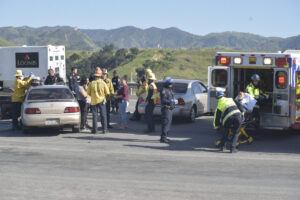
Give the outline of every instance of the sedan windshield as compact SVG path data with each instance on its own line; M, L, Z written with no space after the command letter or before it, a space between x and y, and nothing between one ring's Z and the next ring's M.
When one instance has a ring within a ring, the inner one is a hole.
M187 88L188 84L184 83L176 83L176 81L173 85L173 89L172 89L174 93L185 93L187 92ZM156 85L159 91L161 91L163 86L163 83L161 82L157 83L156 84Z
M28 100L57 100L66 99L70 100L73 99L73 96L71 92L68 88L44 88L42 89L32 89L28 95Z

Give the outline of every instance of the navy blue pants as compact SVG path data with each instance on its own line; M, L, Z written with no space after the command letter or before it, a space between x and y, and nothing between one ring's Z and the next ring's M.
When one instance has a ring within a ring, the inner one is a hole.
M170 128L170 127L172 123L172 111L165 107L164 106L161 110L161 116L162 128L162 132L161 137L162 139L167 138Z
M221 139L221 146L224 146L225 142L229 140L233 149L236 148L236 144L238 140L238 135L240 131L241 125L241 118L240 114L235 114L227 119L224 126L225 130ZM229 135L229 134L231 127L232 129L232 134L233 134L231 138L230 137L230 141L228 137Z
M13 102L12 105L12 124L14 128L17 128L19 124L18 119L20 117L21 113L21 109L22 103L20 102Z
M155 130L155 126L153 113L155 105L153 104L148 104L147 106L146 104L145 113L145 117L147 122L147 126L149 131L154 132Z
M106 107L106 103L105 105L102 101L101 103L95 105L91 105L91 108L93 116L93 131L96 132L97 132L98 128L98 111L99 109L100 113L102 128L103 130L107 130Z

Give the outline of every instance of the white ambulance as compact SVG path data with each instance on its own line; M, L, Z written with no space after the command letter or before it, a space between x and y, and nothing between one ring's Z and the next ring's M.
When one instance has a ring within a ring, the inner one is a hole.
M208 87L209 91L208 98L208 110L213 113L217 107L216 88L223 88L227 96L233 98L237 96L240 91L245 91L246 87L251 81L251 76L257 73L260 77L260 87L264 92L270 96L264 105L260 107L260 124L261 128L270 129L287 129L291 128L296 129L300 129L300 50L287 50L283 52L273 53L257 53L235 52L216 52L215 66L208 66Z
M46 46L29 46L7 47L0 47L0 88L13 88L15 79L14 75L17 69L22 70L25 76L29 75L30 72L44 80L48 74L48 69L53 69L55 72L57 74L66 81L66 73L65 50L65 46L55 46L50 45Z

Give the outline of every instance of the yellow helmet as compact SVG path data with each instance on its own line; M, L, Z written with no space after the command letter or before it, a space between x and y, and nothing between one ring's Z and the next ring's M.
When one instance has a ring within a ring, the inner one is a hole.
M149 73L147 77L148 80L156 80L155 74L153 73Z
M145 73L148 77L150 73L153 73L151 69L149 68L148 67L145 71Z
M22 70L16 70L16 73L13 75L16 77L23 77L23 75Z

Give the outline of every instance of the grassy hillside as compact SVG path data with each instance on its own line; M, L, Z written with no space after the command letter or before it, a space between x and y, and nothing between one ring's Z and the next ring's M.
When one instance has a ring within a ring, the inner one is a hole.
M0 47L3 46L14 46L14 44L7 41L1 38L0 39Z
M145 69L144 64L150 61L154 62L159 64L155 65L154 66L153 70L157 78L157 79L161 79L165 76L170 76L174 78L199 79L207 83L207 67L210 65L214 65L214 61L216 49L210 49L192 50L184 49L180 50L164 49L145 49L140 51L136 58L131 62L125 65L116 68L121 76L127 74L130 82L132 77L133 81L135 81L136 74L136 69ZM110 75L111 75L113 70L111 70Z

